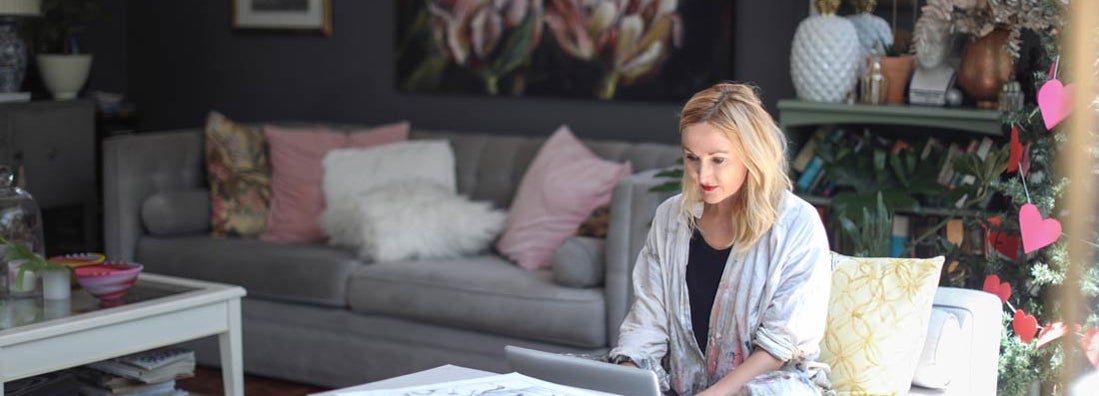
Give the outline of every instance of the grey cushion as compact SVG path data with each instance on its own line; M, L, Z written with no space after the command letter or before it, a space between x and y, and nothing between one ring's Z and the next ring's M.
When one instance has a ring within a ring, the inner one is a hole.
M604 253L604 240L597 238L576 236L569 238L560 246L556 250L551 258L552 270L555 282L562 285L581 288L602 286L605 272Z
M606 345L605 307L602 289L577 289L554 284L548 271L530 272L497 256L487 255L474 258L373 263L356 269L349 283L348 298L351 308L357 312L383 314L401 318L528 339L585 347L600 347Z
M142 222L151 235L160 236L201 233L210 231L210 197L208 189L194 189L163 192L152 195L143 202L141 210Z
M143 237L138 242L136 259L146 266L146 271L190 278L235 284L245 287L250 296L281 300L341 307L346 306L347 276L362 264L351 252L329 247L323 244L272 243L254 239L227 238L223 239L204 236L169 238Z

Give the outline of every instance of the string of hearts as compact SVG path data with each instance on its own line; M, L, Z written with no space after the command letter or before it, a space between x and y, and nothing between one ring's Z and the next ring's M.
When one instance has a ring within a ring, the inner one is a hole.
M1092 328L1082 333L1080 324L1065 325L1062 321L1055 321L1039 328L1036 317L1014 307L1009 301L1012 291L1010 284L1001 281L998 275L993 274L986 277L982 289L998 297L1013 312L1012 329L1022 342L1029 344L1037 337L1035 347L1039 349L1071 332L1080 336L1080 344L1088 360L1094 367L1099 368L1099 328ZM1037 207L1031 202L1025 174L1029 171L1029 159L1030 143L1025 146L1020 144L1017 126L1012 126L1007 174L1018 171L1028 201L1019 210L1019 225L1024 253L1028 254L1056 242L1062 234L1061 224L1055 219L1042 217ZM1072 92L1072 83L1067 86L1057 79L1059 56L1051 66L1050 78L1037 92L1037 103L1047 130L1051 130L1063 121L1071 111L1070 100ZM1017 241L1013 242L1010 238L990 232L989 237L994 246L1009 257L1016 258ZM998 225L998 221L989 218L990 223Z

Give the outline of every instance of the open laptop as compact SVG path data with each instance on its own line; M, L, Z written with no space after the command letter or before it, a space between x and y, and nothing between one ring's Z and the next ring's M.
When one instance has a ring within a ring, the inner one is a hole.
M655 374L651 371L603 362L507 345L505 349L506 359L512 370L524 375L559 384L623 395L638 396L661 396L658 380Z

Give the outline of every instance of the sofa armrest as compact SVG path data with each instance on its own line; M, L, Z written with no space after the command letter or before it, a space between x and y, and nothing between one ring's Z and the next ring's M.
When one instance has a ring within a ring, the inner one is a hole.
M200 130L181 130L177 131L138 134L109 138L103 142L104 236L106 256L113 260L133 260L136 241L144 232L140 216L142 204L147 197L160 192L201 187L205 184L205 177L203 157L203 136Z
M668 180L653 177L663 169L654 169L626 177L618 183L613 191L610 213L610 223L606 241L605 292L607 319L608 343L612 347L617 344L619 326L626 315L633 298L633 290L631 280L633 267L646 238L657 207L675 193L655 192L649 191L653 187Z
M957 367L962 370L955 375L945 390L931 390L914 387L909 394L960 395L996 395L998 373L997 375L1002 322L1002 304L996 296L979 290L945 287L938 287L932 309L945 311L955 316L959 321L963 336L962 345L968 345L968 353Z

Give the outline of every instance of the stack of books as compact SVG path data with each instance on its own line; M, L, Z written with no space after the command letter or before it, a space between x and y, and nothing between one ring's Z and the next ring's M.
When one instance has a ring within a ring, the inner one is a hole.
M177 347L166 347L93 363L87 365L76 373L82 383L81 394L91 396L121 396L185 395L188 393L176 389L176 380L193 376L195 367L194 351Z

